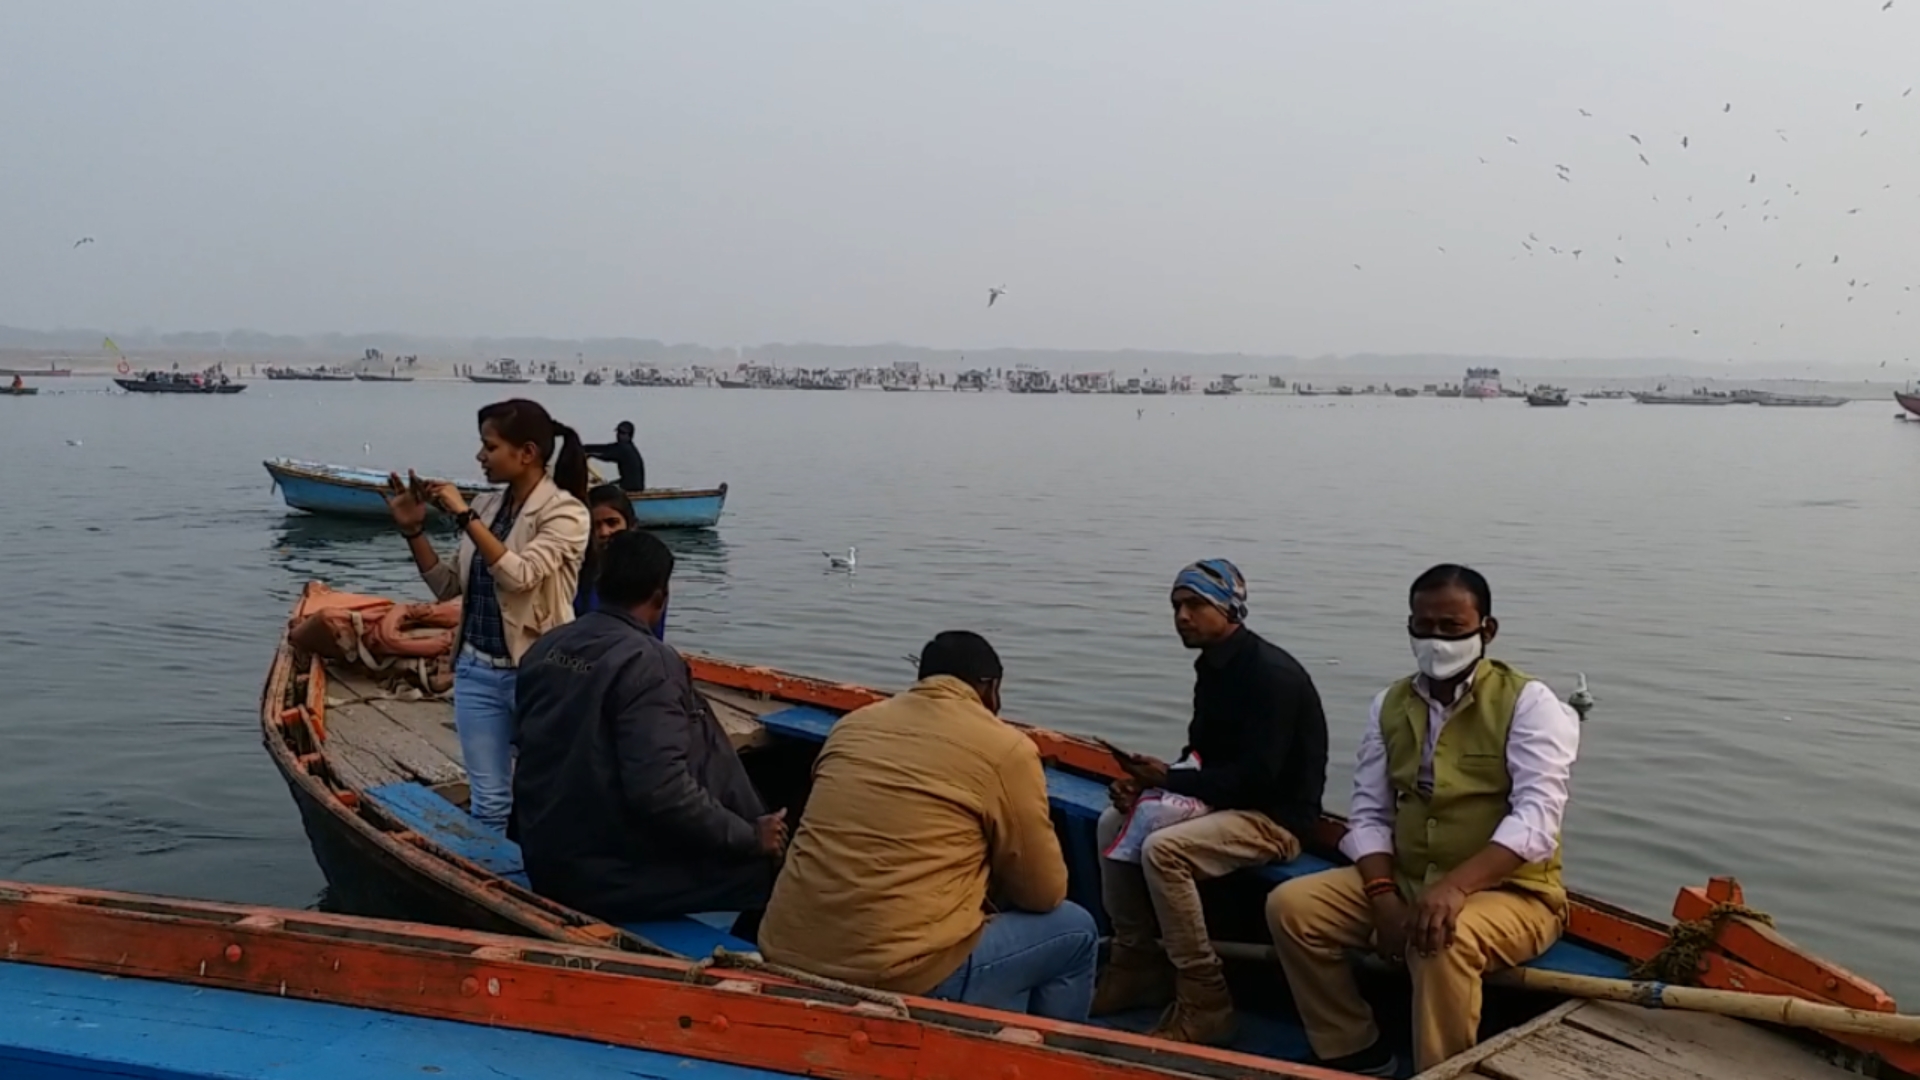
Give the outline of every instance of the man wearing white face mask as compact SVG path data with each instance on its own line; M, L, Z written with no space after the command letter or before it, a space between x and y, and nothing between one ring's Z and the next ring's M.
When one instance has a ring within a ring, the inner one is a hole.
M1267 901L1267 920L1315 1054L1323 1064L1364 1075L1395 1076L1397 1065L1346 965L1345 949L1371 946L1385 959L1406 962L1413 980L1415 1065L1423 1071L1475 1045L1485 973L1526 963L1551 946L1564 929L1567 901L1561 884L1559 838L1579 736L1579 719L1545 685L1484 654L1497 632L1487 579L1469 568L1445 563L1422 574L1410 589L1409 635L1419 674L1399 680L1376 697L1360 746L1346 837L1340 848L1356 865L1297 879L1276 888Z

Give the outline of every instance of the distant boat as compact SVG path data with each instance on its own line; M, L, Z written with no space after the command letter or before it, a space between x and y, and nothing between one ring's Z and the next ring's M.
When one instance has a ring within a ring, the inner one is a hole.
M1411 398L1419 396L1421 391L1415 388L1409 387L1394 388L1393 394L1397 397L1404 398Z
M1557 387L1539 386L1527 393L1525 399L1528 405L1534 407L1567 407L1570 402L1567 391Z
M0 389L0 395L7 396L33 396L39 394L39 389L35 387L23 386L8 386Z
M1754 398L1753 403L1765 407L1818 408L1838 407L1847 404L1850 399L1844 397L1828 395L1790 395L1761 392Z
M1723 406L1736 404L1737 400L1729 395L1711 394L1704 390L1696 390L1687 394L1675 394L1663 392L1636 392L1631 395L1640 404L1703 406Z
M600 372L596 371L589 371L581 380L583 385L590 386L601 386L604 380Z
M483 370L478 372L469 370L466 376L468 380L475 383L492 384L526 384L532 381L531 376L524 374L517 360L510 358L504 358L494 362L488 362Z
M384 495L388 474L377 470L277 458L263 462L289 508L323 516L383 519L391 516ZM628 494L638 525L644 528L709 528L717 524L724 508L728 487L724 483L713 489L654 489ZM487 484L459 483L460 490L469 501L490 488Z
M56 368L50 365L49 367L37 369L31 368L0 368L0 378L25 377L69 377L73 374L70 368Z
M544 381L549 385L572 385L575 380L573 373L559 370L554 370L547 373Z
M414 381L414 375L384 374L360 372L353 375L356 380L366 382L399 383Z
M1496 368L1476 368L1468 368L1461 390L1461 395L1465 397L1483 399L1499 398L1502 394L1500 370Z
M114 382L127 392L154 394L210 394L223 395L238 394L246 388L246 384L229 381L225 375L207 374L185 374L174 372L148 372L138 378L114 378Z

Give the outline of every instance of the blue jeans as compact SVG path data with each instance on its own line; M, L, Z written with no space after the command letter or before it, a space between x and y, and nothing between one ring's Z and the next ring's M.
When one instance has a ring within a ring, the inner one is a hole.
M455 662L453 687L454 717L470 793L470 813L478 822L504 834L511 806L516 673L513 668L496 668L479 662L463 651Z
M1048 914L1009 912L992 915L974 950L956 971L929 993L930 997L1075 1022L1087 1021L1094 991L1098 930L1092 915L1073 902L1065 902Z

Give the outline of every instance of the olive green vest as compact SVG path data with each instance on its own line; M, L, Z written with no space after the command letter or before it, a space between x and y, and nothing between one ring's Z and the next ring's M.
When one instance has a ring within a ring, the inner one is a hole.
M1388 771L1397 799L1395 830L1396 869L1403 895L1413 897L1489 844L1498 825L1509 813L1512 782L1506 763L1506 744L1518 698L1529 677L1502 662L1484 658L1439 735L1434 754L1432 795L1421 795L1417 783L1429 722L1429 703L1414 690L1411 676L1388 688L1380 709L1380 729L1387 752ZM1550 859L1524 865L1508 878L1506 886L1536 893L1558 913L1565 914L1567 900L1561 882L1561 857L1557 841Z

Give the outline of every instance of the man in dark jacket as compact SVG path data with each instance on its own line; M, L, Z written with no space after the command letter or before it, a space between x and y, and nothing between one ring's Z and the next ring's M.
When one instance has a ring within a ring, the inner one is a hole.
M620 475L619 486L627 492L640 492L645 490L645 465L644 460L634 441L635 428L631 421L621 421L616 425L616 441L608 444L588 444L583 447L584 453L590 458L611 463L617 466Z
M1156 789L1200 800L1208 812L1148 833L1137 862L1101 859L1103 900L1115 932L1110 965L1098 982L1092 1015L1099 1016L1174 1000L1154 1032L1163 1039L1223 1045L1235 1032L1233 1003L1208 934L1197 883L1247 867L1294 860L1321 810L1329 739L1322 706L1310 676L1291 655L1245 628L1247 590L1243 576L1230 561L1210 558L1183 569L1170 592L1176 630L1187 648L1198 649L1194 706L1181 768L1140 755L1119 754L1127 777L1113 784L1113 808L1103 813L1097 832L1104 852L1120 834L1142 792Z
M632 530L609 540L599 578L600 608L541 637L520 660L517 683L517 746L513 822L534 891L612 923L627 923L709 911L764 909L787 834L783 811L766 813L739 759L695 686L683 658L648 631L666 605L673 556L657 536Z

